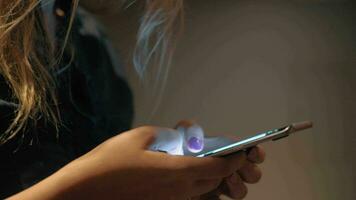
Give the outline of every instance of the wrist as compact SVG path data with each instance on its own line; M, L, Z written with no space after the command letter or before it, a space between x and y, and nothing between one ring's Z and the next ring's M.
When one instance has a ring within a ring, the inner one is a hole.
M82 160L77 160L70 163L55 173L54 176L55 181L52 181L59 187L56 192L56 196L60 198L57 199L66 199L64 200L71 199L97 199L95 193L96 195L95 188L95 173L91 164L86 159L80 159Z
M75 161L65 166L50 176L41 181L33 186L23 191L8 198L8 200L20 200L24 199L31 200L55 200L82 199L83 196L87 194L86 189L87 185L86 182L90 178L87 174L85 165L81 163L86 161Z

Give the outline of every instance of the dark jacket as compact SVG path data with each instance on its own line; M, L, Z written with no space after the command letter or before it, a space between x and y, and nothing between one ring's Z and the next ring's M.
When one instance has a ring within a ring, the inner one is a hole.
M129 129L133 118L133 102L131 92L125 80L120 72L120 64L114 55L108 41L99 29L93 30L93 20L84 10L78 10L71 36L70 43L74 51L74 60L70 63L69 54L65 54L58 69L53 75L56 79L60 113L62 122L58 134L52 124L40 119L30 122L25 130L0 147L0 200L29 187L50 175L69 162L87 152L108 138ZM0 134L4 133L13 118L17 104L12 101L9 87L0 75ZM60 41L68 16L61 17L57 16L57 25L56 34ZM65 4L57 3L55 9L62 9L67 13L70 6Z

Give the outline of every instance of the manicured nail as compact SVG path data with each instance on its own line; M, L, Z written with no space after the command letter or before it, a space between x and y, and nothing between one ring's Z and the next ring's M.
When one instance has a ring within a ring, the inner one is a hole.
M185 136L186 140L186 145L189 151L194 152L192 153L197 153L203 150L204 146L204 132L202 128L199 125L195 124L186 129L186 134Z
M202 139L200 139L196 137L190 137L192 138L188 139L187 144L188 144L188 148L193 150L194 151L200 151L203 147L203 143Z
M197 153L202 151L204 148L204 132L202 128L199 125L191 123L182 123L176 128L183 136L184 134L185 147L187 150L193 153Z

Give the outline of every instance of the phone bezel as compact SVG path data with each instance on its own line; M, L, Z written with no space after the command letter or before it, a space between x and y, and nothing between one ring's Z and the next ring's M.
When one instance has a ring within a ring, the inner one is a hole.
M291 129L291 126L288 126L273 130L279 130L271 134L268 134L269 131L254 135L254 136L238 141L226 146L232 146L232 147L222 150L218 150L223 148L225 147L221 147L217 149L201 154L200 154L195 157L211 157L209 156L216 157L220 157L229 155L235 153L239 151L244 150L257 145L264 142L272 140L277 140L288 136ZM254 140L248 141L248 140L257 136L261 135L264 134L266 135L262 137L262 136ZM247 142L243 143L240 142L246 141L244 140L247 140ZM235 145L239 143L240 143L242 143L238 145L236 147Z

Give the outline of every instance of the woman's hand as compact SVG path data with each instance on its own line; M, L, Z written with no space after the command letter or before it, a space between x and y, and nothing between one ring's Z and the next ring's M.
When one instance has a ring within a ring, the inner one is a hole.
M248 192L248 187L247 189L246 183L252 184L256 183L261 179L262 173L260 169L257 165L263 162L265 158L265 152L258 146L251 149L247 155L247 160L241 168L227 177L223 179L223 181L217 188L210 192L199 196L192 199L197 200L220 200L219 196L222 194L234 199L241 199L245 198Z
M250 149L247 153L247 159L245 163L239 169L223 179L222 183L216 188L212 191L203 195L193 198L199 200L213 200L218 199L221 194L228 196L234 199L243 199L247 195L248 189L246 183L252 184L256 183L261 179L262 173L258 165L264 162L266 156L264 151L259 145ZM183 127L187 129L190 127L198 126L192 121L184 120L179 122L176 128ZM204 133L199 133L198 138L202 140L204 139ZM198 134L190 133L187 137L191 137L192 135L196 136Z
M261 179L262 173L258 165L264 161L265 157L265 151L260 147L258 146L253 148L248 152L247 157L247 162L245 162L244 166L238 170L229 177L225 179L225 183L220 190L221 193L235 199L242 199L246 196L248 191L245 183L254 184L258 182Z
M149 151L147 148L155 139L155 135L159 132L161 128L151 127L141 127L121 134L106 141L88 153L69 164L51 176L27 190L12 197L14 199L130 199L153 199L157 200L162 199L180 199L184 200L192 197L199 196L215 189L220 185L223 179L229 176L243 167L247 161L245 154L239 154L223 158L200 158L181 156L173 156L163 153Z

